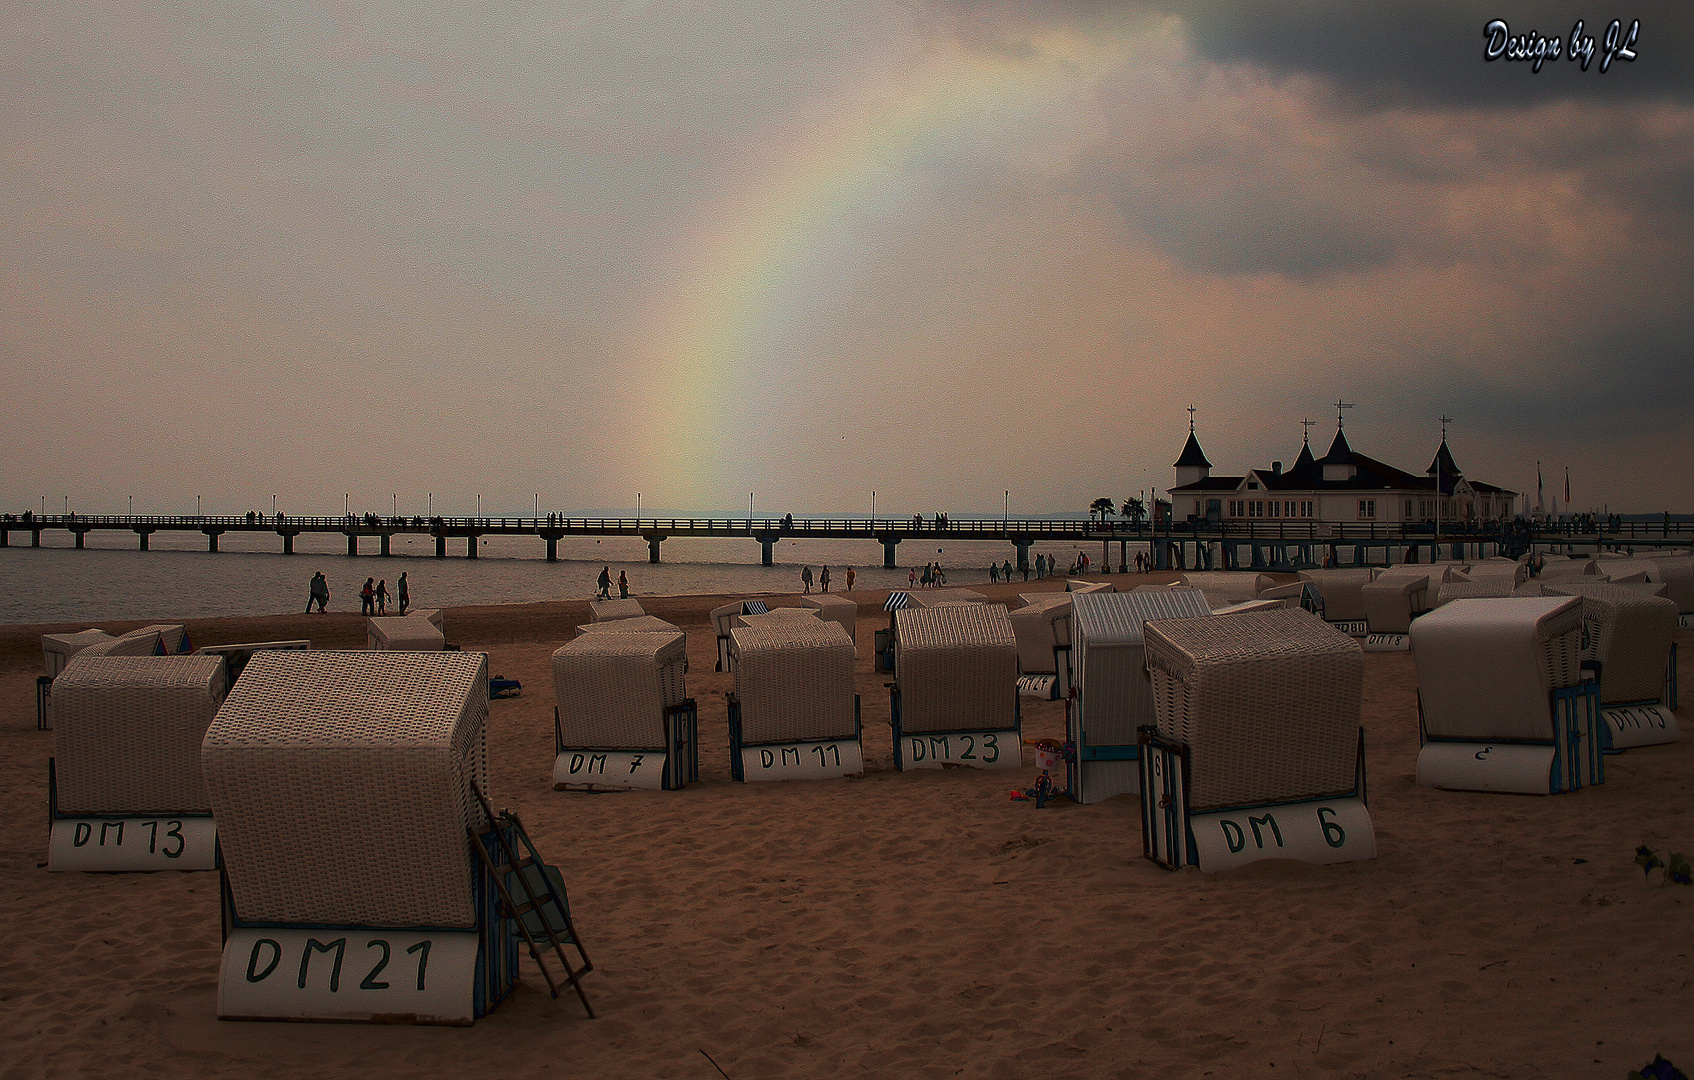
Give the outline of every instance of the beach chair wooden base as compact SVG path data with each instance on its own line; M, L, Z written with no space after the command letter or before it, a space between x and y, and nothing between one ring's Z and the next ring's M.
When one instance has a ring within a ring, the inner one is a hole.
M1410 649L1410 633L1371 633L1366 636L1362 648L1367 652L1383 652L1406 651Z
M1022 767L1021 718L1021 702L1015 693L1014 727L926 732L906 731L902 725L899 687L894 685L891 689L891 710L895 764L898 771L960 767L983 769L1008 769Z
M1551 692L1555 740L1459 740L1431 739L1423 729L1421 704L1419 714L1421 742L1416 778L1420 785L1451 790L1547 795L1573 792L1604 781L1601 723L1597 682L1590 681Z
M1374 829L1367 807L1363 733L1360 729L1354 791L1336 796L1191 813L1189 808L1188 747L1161 737L1152 726L1140 728L1140 777L1144 856L1172 871L1192 864L1205 872L1218 872L1269 859L1286 859L1322 865L1370 859L1376 856Z
M664 729L669 748L625 749L565 747L560 734L559 715L555 706L555 732L556 752L553 780L553 790L599 792L642 790L677 790L698 779L698 715L695 701L691 698L665 710Z
M220 866L215 822L210 814L67 814L58 807L54 759L49 759L49 797L50 827L48 865L49 871L115 872L190 871L215 870Z
M732 693L728 697L728 716L732 778L739 782L815 779L828 779L862 775L864 771L860 718L860 697L854 694L855 732L850 736L834 739L802 741L772 744L748 744L742 742L741 705L738 696Z

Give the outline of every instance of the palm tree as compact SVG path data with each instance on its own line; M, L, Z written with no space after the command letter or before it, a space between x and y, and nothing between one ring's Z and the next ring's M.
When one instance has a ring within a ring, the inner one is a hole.
M1146 508L1142 500L1138 497L1127 497L1122 503L1121 514L1137 527L1146 519Z
M1094 514L1099 514L1102 524L1106 515L1115 513L1115 505L1112 499L1105 497L1098 497L1090 505L1091 520Z

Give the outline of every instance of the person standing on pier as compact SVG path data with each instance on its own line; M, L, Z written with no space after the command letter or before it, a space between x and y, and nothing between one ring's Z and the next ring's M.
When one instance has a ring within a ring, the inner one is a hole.
M407 573L403 571L399 576L397 583L398 612L401 616L405 615L409 606L409 593Z
M826 564L821 568L820 582L822 593L828 593L830 588L830 572Z
M374 578L368 577L361 590L361 614L369 616L374 614Z
M618 577L618 584L620 599L627 599L629 594L629 588L625 571L620 570Z
M325 575L321 571L314 574L309 587L309 595L306 612L310 612L315 601L320 613L325 611L330 596Z
M611 578L609 572L609 566L604 566L597 580L597 599L606 600L610 599Z
M386 583L386 579L382 579L377 585L374 596L378 615L385 616L389 593Z
M802 568L801 577L803 585L803 592L809 594L812 588L813 578L809 565L807 565Z

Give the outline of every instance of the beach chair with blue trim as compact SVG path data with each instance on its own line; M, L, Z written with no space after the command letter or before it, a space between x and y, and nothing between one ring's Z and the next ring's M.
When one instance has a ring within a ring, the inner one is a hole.
M1299 572L1301 581L1309 584L1317 595L1319 612L1324 620L1343 632L1355 637L1364 638L1369 634L1368 618L1363 589L1374 580L1377 570L1369 567L1308 570Z
M1019 694L1043 700L1064 700L1069 697L1072 684L1071 647L1072 594L1061 592L1023 594L1024 605L1008 613L1017 644Z
M217 867L217 832L201 766L200 743L226 695L225 665L221 658L206 656L88 656L85 649L54 681L54 753L49 762L49 870L103 871L208 870Z
M554 688L556 753L553 780L555 790L593 791L676 790L698 779L698 716L696 702L686 694L686 637L680 629L621 631L605 628L585 633L555 651L552 658Z
M487 658L478 652L271 652L256 654L207 733L202 750L207 785L221 829L223 941L217 1000L220 1018L469 1024L496 1008L518 980L520 949L527 945L555 997L591 968L572 925L561 879L542 863L514 816L493 813L487 801Z
M716 634L717 650L716 672L725 672L729 671L729 651L730 633L737 617L747 614L762 614L769 609L763 600L741 600L711 609L709 616Z
M1143 626L1147 663L1152 677L1156 724L1141 728L1140 785L1144 855L1170 869L1192 864L1209 873L1265 859L1288 859L1326 865L1375 857L1374 830L1367 807L1362 726L1363 652L1359 642L1301 609L1150 621Z
M1021 704L1017 686L1016 640L1005 607L995 604L957 603L928 608L907 608L896 610L895 679L890 688L895 765L898 770L960 766L988 769L1021 767Z
M887 629L876 631L874 637L876 660L876 670L886 673L893 673L895 661L894 639L897 631L896 622L896 612L913 606L913 596L909 591L898 590L890 592L882 608L889 613L889 624Z
M1603 750L1617 752L1630 747L1669 743L1679 740L1675 634L1678 623L1677 604L1667 597L1652 594L1648 589L1663 589L1662 583L1639 586L1564 579L1543 586L1546 595L1575 595L1583 599L1585 630L1585 660L1597 666L1602 726L1600 733Z
M1425 786L1460 790L1556 795L1603 782L1598 683L1584 660L1584 607L1580 596L1515 596L1453 599L1412 624L1412 651L1417 671L1420 735L1417 782Z
M854 690L855 652L845 630L836 621L814 618L773 621L761 620L759 624L732 629L731 664L736 689L727 697L731 772L735 781L835 778L863 773L859 699Z
M1157 590L1076 594L1072 618L1075 656L1076 693L1067 706L1069 796L1078 803L1092 803L1139 790L1139 728L1155 723L1153 692L1145 656L1144 623L1154 619L1207 617L1212 614L1209 598L1197 587L1177 587Z

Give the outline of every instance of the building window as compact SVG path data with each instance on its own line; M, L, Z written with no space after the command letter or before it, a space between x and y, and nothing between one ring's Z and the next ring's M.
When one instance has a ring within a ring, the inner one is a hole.
M1405 517L1409 519L1413 516L1413 502L1409 499L1405 501Z
M1274 518L1280 517L1280 500L1268 500L1267 508L1268 516Z
M1247 486L1249 490L1259 490L1260 486L1258 482L1254 481L1250 481Z
M1311 500L1301 501L1300 508L1300 516L1304 518L1313 518L1315 515L1315 502Z
M1362 520L1369 519L1374 519L1376 514L1374 499L1367 500L1363 499L1358 500L1358 518Z

